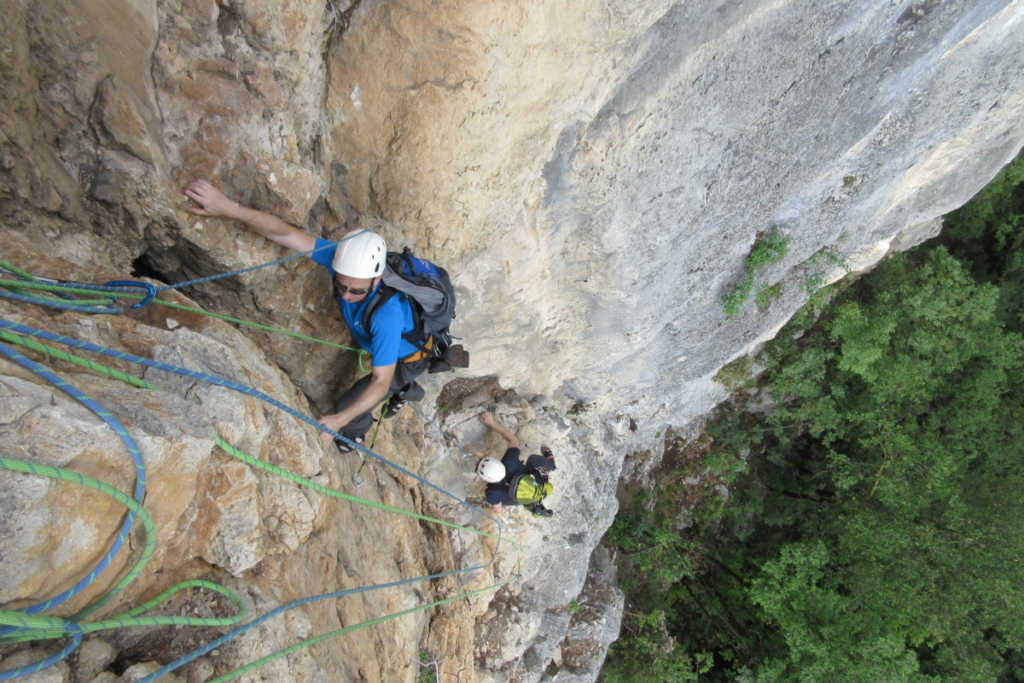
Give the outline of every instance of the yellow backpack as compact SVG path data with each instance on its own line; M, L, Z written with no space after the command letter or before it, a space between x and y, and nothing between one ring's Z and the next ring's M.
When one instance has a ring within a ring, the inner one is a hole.
M538 503L548 496L553 489L553 485L547 481L539 481L533 474L527 473L521 473L514 476L510 484L509 490L512 497L520 504L525 506Z

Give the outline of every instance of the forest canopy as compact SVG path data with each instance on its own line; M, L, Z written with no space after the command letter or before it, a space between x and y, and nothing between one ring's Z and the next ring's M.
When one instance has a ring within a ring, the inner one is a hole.
M942 236L910 251L890 256L866 276L837 285L811 302L756 359L763 370L753 377L749 361L732 369L735 398L720 409L696 444L702 453L698 469L711 472L730 490L727 497L706 496L686 514L680 509L683 481L697 470L669 457L655 489L627 503L606 538L620 553L628 605L622 638L613 646L602 677L607 681L967 682L1008 683L1024 679L1024 495L1024 162L1020 156L966 206L945 217Z

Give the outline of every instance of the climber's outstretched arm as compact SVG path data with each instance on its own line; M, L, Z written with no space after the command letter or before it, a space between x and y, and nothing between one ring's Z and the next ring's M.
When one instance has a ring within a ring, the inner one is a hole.
M480 416L480 420L487 426L500 434L508 443L508 448L520 448L520 443L517 437L506 428L496 421L493 414L489 411L485 411Z
M313 236L298 228L285 222L270 214L243 206L231 200L206 180L198 179L189 183L184 190L185 195L201 206L186 209L191 213L202 216L231 218L242 222L267 239L298 252L312 251L316 241Z

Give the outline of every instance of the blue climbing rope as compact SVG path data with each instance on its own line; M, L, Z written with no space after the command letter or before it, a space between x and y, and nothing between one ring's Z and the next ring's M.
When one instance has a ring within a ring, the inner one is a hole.
M495 522L498 529L497 542L490 558L485 564L382 584L339 591L300 599L282 606L244 625L238 627L223 636L166 666L142 680L151 681L203 655L230 639L285 611L313 602L337 598L347 595L484 570L494 562L503 542L503 525L495 518L466 501L359 444L351 443L365 453L449 497ZM120 359L227 388L259 398L337 438L346 438L260 391L235 382L123 352L117 351L62 335L51 333L0 318L0 329ZM16 351L0 343L0 352L16 361L89 407L120 435L131 438L113 415L69 384ZM65 630L74 635L73 640L58 653L25 669L18 669L18 676L42 669L65 657L81 643L81 626L61 621L70 624ZM56 604L55 600L32 607L35 613ZM66 598L80 591L87 583L68 590ZM140 501L145 492L144 485L141 491L137 488L136 493ZM112 549L107 555L112 558L116 551ZM145 482L143 467L140 481ZM97 575L101 569L90 573ZM132 454L138 453L137 445ZM0 680L6 680L1 674Z
M258 626L273 617L300 606L319 601L338 598L350 595L405 585L416 582L432 580L470 571L477 571L487 567L490 563L477 567L434 574L364 587L360 587L299 599L276 608L254 620L236 628L159 669L136 682L139 683L150 683L162 676L193 661L239 635Z
M138 445L116 417L78 389L18 351L4 344L0 344L0 353L18 363L23 367L45 379L93 412L113 430L127 447L131 455L135 470L136 481L134 491L134 499L142 505L146 492L146 474L145 465ZM119 553L131 530L136 518L136 513L130 510L123 521L120 531L110 548L97 564L74 586L55 597L18 611L29 614L37 614L57 606L79 593L94 582L110 564L114 557ZM3 626L0 630L0 636L9 633L13 628Z
M0 682L29 675L46 668L66 658L80 646L84 635L82 629L74 621L59 620L62 628L66 629L72 636L72 640L60 650L39 661L8 671L0 672Z
M41 304L57 309L90 313L120 314L124 311L119 307L106 304L87 304L71 300L61 300L53 298L47 298L32 296L0 289L0 297L16 301L27 303Z
M270 262L188 281L159 287L147 282L128 280L115 280L102 285L89 283L34 277L22 271L8 268L0 269L15 274L24 279L42 284L48 289L74 289L113 294L125 292L142 292L144 296L142 300L130 305L134 310L149 304L160 292L178 289L231 276L239 275L290 261L298 258L311 256L313 253L335 247L337 243L332 242L308 251L295 254ZM61 309L90 313L120 314L124 312L120 306L114 305L117 297L111 297L108 303L101 304L77 302L73 300L61 301L57 299L40 297L5 291L0 288L0 297L22 302L39 304ZM339 242L354 238L360 233L342 238Z
M232 381L178 367L1 319L0 328L135 363L237 391L260 399L321 430L495 522L498 530L496 547L487 563L478 566L304 598L284 605L234 630L141 680L147 683L191 661L230 639L285 611L316 601L482 570L494 563L503 541L503 524L479 508L373 451L328 428L260 391ZM35 278L14 268L1 270L51 287L92 291L104 294L139 293L142 299L130 306L137 309L149 304L162 291L177 289L221 278L242 274L310 255L320 249L335 248L333 243L312 250L251 267L162 287L139 281L119 280L100 285ZM145 495L145 468L138 447L114 416L79 390L17 351L0 343L0 352L60 388L98 415L124 440L135 461L136 471L135 500L141 505ZM0 297L22 302L87 313L121 314L124 310L115 303L119 297L89 301L76 300L58 291L59 298L29 295L0 288ZM122 548L138 513L131 506L120 531L108 552L83 580L57 597L21 610L26 614L33 614L54 607L81 591L98 577ZM79 646L83 637L82 627L70 621L57 620L59 629L73 638L62 650L40 662L0 675L0 681L38 671L64 658ZM0 629L0 635L19 628L10 626ZM102 598L108 601L122 584ZM31 284L19 282L19 287L29 289ZM414 405L414 410L436 426Z
M318 251L333 248L341 242L351 239L367 231L365 229L357 233L344 237L337 242L332 242L328 244L308 251L287 256L277 260L257 265L228 272L204 277L180 283L159 287L157 291L166 291L181 288L215 280L221 278L243 274L264 268L281 264L296 259L309 256Z
M498 521L482 510L402 466L332 430L300 412L264 393L240 383L138 356L65 336L48 332L0 318L0 329L5 329L30 337L34 337L123 360L234 390L267 402L294 417L344 442L401 473L470 508L500 525Z

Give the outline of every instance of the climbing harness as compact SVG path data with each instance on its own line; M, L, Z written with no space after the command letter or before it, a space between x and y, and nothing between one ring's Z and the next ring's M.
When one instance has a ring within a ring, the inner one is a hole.
M517 542L503 537L503 525L488 513L373 451L376 429L369 449L350 440L262 392L239 383L42 330L0 318L0 354L57 387L101 418L120 438L133 458L136 482L132 497L108 484L69 470L0 457L0 469L88 486L116 500L128 510L118 534L102 558L79 583L54 598L16 611L0 610L0 644L70 637L70 641L59 651L41 661L0 674L0 682L36 672L68 656L78 648L84 635L98 630L128 626L182 625L224 626L237 624L245 618L244 604L232 591L209 582L196 580L179 583L144 604L113 617L91 622L85 620L135 580L156 548L156 528L143 506L146 493L146 469L137 445L117 417L75 387L8 344L14 344L150 391L157 386L41 342L60 344L234 390L259 399L359 449L365 465L368 455L496 523L497 535L450 522L391 507L332 490L242 453L218 436L217 445L232 457L327 495L497 540L489 560L482 565L304 598L279 607L241 626L140 680L147 683L182 666L236 636L285 611L315 601L479 571L492 565L505 539L517 550L517 572L496 584L350 626L303 641L213 680L223 682L299 649L345 633L502 586L519 578L520 548ZM76 312L115 314L124 312L119 299L136 301L129 308L139 308L155 303L344 348L337 344L160 300L160 292L251 271L310 254L306 252L253 267L165 287L124 279L100 285L36 277L0 260L0 298ZM143 524L145 540L138 559L122 578L93 603L68 619L36 615L59 605L97 581L121 550L137 520ZM236 615L221 618L159 617L143 615L173 594L191 588L214 591L228 598L235 606ZM414 404L417 413L430 421Z

